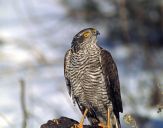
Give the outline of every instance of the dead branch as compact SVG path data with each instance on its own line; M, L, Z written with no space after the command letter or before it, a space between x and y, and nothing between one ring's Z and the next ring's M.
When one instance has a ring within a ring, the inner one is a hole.
M22 124L22 128L26 128L27 124L28 114L26 107L25 96L25 91L26 93L25 88L25 84L24 80L21 79L20 82L20 89L21 87L20 95L20 99L22 111L23 116L22 114L23 119Z
M65 117L61 117L58 119L49 120L47 123L41 125L41 127L39 128L74 128L74 125L80 123L78 121ZM97 126L96 126L84 125L83 128L101 128Z

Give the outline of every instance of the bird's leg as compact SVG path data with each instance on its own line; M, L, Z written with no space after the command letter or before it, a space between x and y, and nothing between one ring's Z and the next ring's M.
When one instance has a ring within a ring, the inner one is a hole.
M75 124L75 128L83 128L83 126L84 120L88 111L88 109L86 108L82 117L82 119L81 119L79 124Z
M107 116L107 124L104 124L100 122L98 125L99 127L104 128L111 128L110 116L111 114L111 106L108 107Z
M107 118L107 128L111 128L110 117L111 113L110 115L111 111L109 107L108 106Z
M83 127L84 120L86 117L86 115L88 111L88 109L86 108L82 117L81 122L80 120L79 126L83 126L81 128Z
M107 114L107 124L104 124L100 122L98 125L99 127L104 128L112 128L111 125L111 120L110 122L111 118L111 115L113 111L112 105L111 103L108 107Z
M114 119L116 122L116 128L118 128L118 122L116 117L114 113Z

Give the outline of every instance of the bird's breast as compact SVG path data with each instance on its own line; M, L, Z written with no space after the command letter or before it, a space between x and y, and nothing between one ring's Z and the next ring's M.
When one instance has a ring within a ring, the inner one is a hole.
M96 52L89 53L91 52L86 53L82 51L77 54L73 54L71 59L70 70L70 78L72 85L73 90L72 90L74 93L74 95L81 95L84 93L86 96L86 93L91 96L92 95L96 92L99 85L104 83L104 78L103 78L99 55L99 54L96 50Z

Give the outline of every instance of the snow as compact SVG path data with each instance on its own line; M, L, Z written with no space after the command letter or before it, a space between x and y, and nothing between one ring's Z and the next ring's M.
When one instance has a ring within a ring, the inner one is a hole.
M38 0L33 1L31 0L28 2L16 0L13 6L10 0L2 2L4 3L0 5L1 9L0 18L5 20L0 21L0 40L2 44L0 42L0 88L0 127L7 128L14 127L21 128L22 114L20 103L20 79L24 79L26 84L26 96L27 108L29 112L29 127L40 127L40 125L55 117L66 116L78 120L81 118L81 114L77 106L74 106L71 99L68 94L63 75L63 62L65 51L70 47L73 36L80 30L86 27L92 26L96 26L95 24L86 23L82 21L74 21L67 17L66 18L67 9L61 4L59 0L49 0L45 2ZM157 110L146 108L147 99L142 99L145 95L147 96L152 85L151 77L153 79L153 73L143 70L143 64L144 58L143 49L135 45L127 46L119 45L109 49L116 61L119 71L119 75L122 87L126 88L122 90L122 96L124 103L124 114L133 112L133 106L128 103L133 102L136 108L135 112L141 115L150 117L158 120L162 115L157 113ZM163 61L159 61L163 54L161 50L154 56L161 65ZM160 83L163 83L162 79L163 73L162 71L158 71L156 76L160 79ZM140 89L140 82L144 82L148 85L149 83L149 88ZM32 10L22 9L25 4L32 4ZM105 35L104 27L99 25L98 27L102 32L100 36ZM33 16L37 16L39 20L33 20L30 16L31 11ZM132 95L132 99L129 99L127 92ZM14 5L18 5L17 11L13 8ZM14 18L14 23L8 21ZM141 53L140 57L135 53ZM140 90L144 94L139 95ZM50 18L47 14L51 14ZM142 100L143 103L139 104ZM134 101L130 100L134 99Z

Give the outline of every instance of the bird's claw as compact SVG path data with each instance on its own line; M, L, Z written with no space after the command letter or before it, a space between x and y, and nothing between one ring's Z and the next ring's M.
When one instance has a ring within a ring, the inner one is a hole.
M102 123L100 123L97 125L101 128L107 128L107 126Z
M83 125L81 124L74 124L74 125L70 127L72 128L83 128Z

